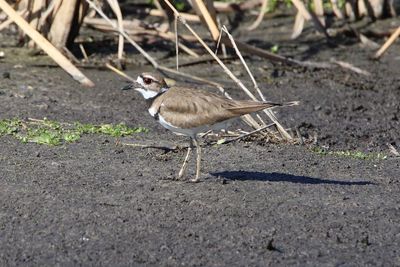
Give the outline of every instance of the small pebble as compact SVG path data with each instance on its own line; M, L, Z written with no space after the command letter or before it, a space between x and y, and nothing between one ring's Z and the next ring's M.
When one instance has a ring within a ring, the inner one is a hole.
M273 243L274 239L272 239L268 242L267 246L267 250L272 251L276 251L277 249L274 245Z

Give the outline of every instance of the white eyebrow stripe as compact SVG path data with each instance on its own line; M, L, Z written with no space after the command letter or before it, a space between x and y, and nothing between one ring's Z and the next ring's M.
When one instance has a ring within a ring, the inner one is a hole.
M151 79L155 81L157 81L157 79L153 76L146 74L147 75L142 75L143 78L147 78Z
M138 76L136 82L143 86L144 86L144 82L142 77L140 76Z

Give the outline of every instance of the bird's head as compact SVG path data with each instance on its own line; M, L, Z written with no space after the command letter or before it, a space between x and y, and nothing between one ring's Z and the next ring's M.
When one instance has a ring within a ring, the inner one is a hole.
M126 90L133 89L140 92L145 99L149 99L153 98L162 93L168 90L168 87L163 77L160 75L153 73L141 73L137 78L137 80L122 88L122 90Z

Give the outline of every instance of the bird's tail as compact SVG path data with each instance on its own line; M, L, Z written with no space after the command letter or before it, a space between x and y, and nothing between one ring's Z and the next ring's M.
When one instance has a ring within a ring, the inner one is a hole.
M227 108L227 109L236 114L240 114L241 115L251 113L270 108L277 107L282 107L299 105L299 101L295 101L280 103L269 102L265 101L266 102L246 101L239 101L237 106Z

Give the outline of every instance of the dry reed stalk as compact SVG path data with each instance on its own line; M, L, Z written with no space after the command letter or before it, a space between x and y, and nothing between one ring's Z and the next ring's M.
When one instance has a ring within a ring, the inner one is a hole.
M370 49L378 49L379 47L379 45L375 42L370 39L364 35L360 33L358 34L358 38L362 44L366 47Z
M87 3L104 19L113 27L114 27L116 31L120 34L138 50L149 62L153 67L157 69L159 65L149 54L145 51L131 38L127 35L125 31L120 31L114 24L104 13L100 8L98 8L94 2L90 0L86 0Z
M118 69L114 67L108 63L106 63L105 66L112 71L128 80L132 82L136 81L135 80L135 79L126 74L122 71L121 71Z
M236 43L240 50L251 54L266 58L270 60L279 62L283 62L287 64L295 64L305 66L312 66L310 65L318 66L323 68L325 64L316 63L308 62L307 63L289 59L284 57L264 50L238 41ZM207 44L203 43L200 42L201 38L193 30L181 16L180 20L199 41L203 46ZM222 43L226 45L231 46L232 45L229 38L225 38L220 35L218 29L218 35L214 40L216 41L221 38ZM175 11L179 13L167 0L164 0L164 4L165 2L175 13ZM203 8L202 11L204 16L211 17L206 8ZM216 34L212 33L213 37ZM202 0L196 0L200 2ZM212 31L215 32L215 28ZM211 31L210 27L209 30Z
M52 0L49 4L44 12L42 12L38 26L38 29L43 29L46 23L46 21L50 16L54 16L51 14L56 14L62 2L62 0Z
M390 16L395 17L397 16L396 7L395 9L394 2L396 0L388 0L389 10Z
M185 74L163 66L161 66L146 52L135 42L127 35L125 31L121 32L119 32L119 31L115 24L105 15L103 11L96 6L91 0L86 0L86 1L104 20L108 22L108 24L112 27L114 27L114 30L118 32L126 38L126 40L132 44L149 62L154 68L185 77L189 77L194 78L194 76L187 74ZM196 78L204 82L205 80L200 78ZM213 83L214 85L217 83Z
M141 35L139 34L157 36L161 38L169 40L175 42L175 34L171 32L164 32L158 29L160 28L149 29L141 26L142 22L138 20L134 20L130 21L125 20L123 21L124 27L124 32L129 35ZM116 25L116 21L109 19L114 25L110 25L106 20L97 18L85 18L84 23L98 30L105 31L119 32ZM194 57L198 58L200 56L191 49L183 44L178 42L178 45L181 50ZM180 38L186 41L193 41L195 40L192 36L184 35L179 35Z
M9 17L13 19L16 24L41 48L59 65L66 71L76 80L85 86L92 87L94 86L94 83L90 80L78 69L63 55L45 38L38 32L34 29L4 0L0 0L0 7Z
M371 74L371 73L365 70L359 69L361 68L356 67L351 64L347 62L331 59L331 62L336 64L345 69L348 69L359 74L366 76L370 76Z
M179 48L178 31L178 20L176 16L174 16L174 26L175 38L175 42L176 58L176 69L178 72L179 68Z
M350 21L355 21L356 17L356 13L354 12L355 8L353 3L349 1L346 1L345 6L345 10L346 14Z
M89 60L88 56L84 47L83 44L79 44L79 47L83 56L84 56L84 60L88 62Z
M77 6L77 0L70 0L66 1L64 0L61 4L57 13L53 16L53 20L51 25L48 38L57 48L61 48L67 45L72 27L74 16L75 10Z
M167 18L168 18L168 16L164 10L163 9L159 1L160 0L154 0L154 5L156 6L157 10L158 11L160 12L162 17Z
M261 126L264 127L266 125L264 121L260 115L259 114L255 114L255 115L261 123Z
M385 52L394 42L400 35L400 27L398 27L397 30L395 30L389 38L376 53L374 56L375 59L377 59L381 57Z
M231 42L234 49L236 53L246 70L246 71L248 74L253 83L254 87L258 93L262 101L266 101L264 96L259 88L257 83L242 55L236 44L235 40L234 39L227 29L225 25L222 28L222 29L227 35ZM254 100L257 100L255 96L246 88L245 90L246 94Z
M306 20L312 20L313 23L317 31L321 32L322 33L326 36L329 37L326 31L326 28L322 25L320 21L313 13L309 12L302 1L298 0L291 0L294 5L304 18Z
M227 53L225 44L222 43L221 46L222 54L224 58L227 58ZM218 25L221 25L220 17L217 16L217 21ZM221 41L220 39L222 35L222 27L221 29L219 39L218 43L219 42Z
M325 23L324 12L323 4L322 0L316 0L312 1L314 2L315 13L317 16L319 20L323 27L324 25L325 27Z
M206 54L207 55L201 56L201 57L186 61L183 64L181 61L180 66L180 67L197 65L198 64L210 62L216 61L210 55ZM236 59L237 58L233 56L230 56L226 57L221 57L219 58L223 61L227 61Z
M266 101L266 100L257 83L255 79L245 61L236 45L235 41L231 34L230 34L225 26L223 28L225 32L230 40L235 50L246 70L253 83L255 89L258 93L262 101ZM271 110L265 108L264 112L274 123L277 127L278 130L285 139L290 140L292 139L292 137L279 122L275 115ZM258 101L258 99L249 91L247 92L245 91L252 99ZM265 125L264 121L260 118L262 123Z
M259 14L254 22L248 27L246 28L250 31L251 31L257 28L261 23L264 17L266 11L267 5L268 7L269 0L263 0L262 5L261 5Z
M117 20L117 26L119 31L124 32L123 23L122 13L119 5L117 0L107 0L111 8L116 16ZM121 34L117 37L119 38L118 43L118 59L120 62L123 58L124 42L124 38Z
M399 157L400 157L400 154L394 146L389 143L387 143L388 149L389 147L389 152L393 154L394 156Z
M297 12L295 19L295 21L293 27L293 31L291 37L291 39L295 39L299 37L301 34L304 28L305 19L302 14L301 12Z
M297 9L302 15L306 20L311 20L312 18L309 12L305 6L304 3L299 0L292 0L292 2Z
M265 98L258 86L258 85L246 63L242 55L236 45L235 41L232 36L227 29L225 25L221 28L221 30L226 33L231 42L234 49L237 55L244 66L249 76L253 83L255 89L258 93L262 101L265 101ZM248 96L254 100L258 101L254 95L249 91L245 91ZM261 125L265 125L265 123L263 119L257 114L257 118L261 121ZM277 122L277 125L279 125L279 122ZM269 113L266 114L269 116ZM221 33L222 36L222 31Z
M71 61L76 64L79 64L80 63L80 59L79 61L75 56L67 47L63 47L62 49L64 52L64 56L65 54L67 58Z
M364 3L367 1L357 1L357 10L359 17L371 15L370 11L372 10L370 9L368 9L366 4Z
M36 0L32 2L31 3L31 8L29 9L30 13L30 24L34 29L38 29L38 25L41 14L41 10L45 7L46 3L46 1L44 0Z
M194 9L208 29L211 34L212 38L216 41L218 39L219 35L219 31L216 20L215 9L213 8L212 1L210 4L210 0L205 1L207 2L207 7L203 0L192 0L192 5Z
M183 17L188 21L199 22L201 21L198 15L195 15L187 13L181 13L182 17ZM154 16L164 16L165 12L163 12L157 9L153 9L149 11L149 15Z
M221 40L223 32L222 26L219 33L219 35L216 45L215 52L214 52L217 56L219 48L219 47L221 43Z
M337 29L336 32L334 32L335 35L339 35L338 34L346 31L354 34L358 39L364 47L371 49L378 49L380 46L375 42L370 39L356 29L349 25L347 25L341 29Z
M31 27L40 31L39 25L42 8L43 10L47 2L44 0L37 0L32 2L31 3L31 8L29 9L30 13L30 20L29 25L30 23ZM35 45L34 41L32 40L30 40L28 44L28 47L34 47Z
M260 132L269 128L275 125L275 123L271 123L269 124L264 126L247 133L242 134L234 138L224 140L216 142L220 145L222 144L226 144L242 139Z
M224 58L227 58L227 53L225 44L221 42L223 34L223 30L222 27L221 27L219 35L216 46L215 51L216 56L218 53L218 51L221 44L221 48L222 52Z
M89 6L85 1L79 0L79 4L78 17L79 26L81 26L85 17L90 15L89 12Z
M123 27L125 30L128 29L143 28L142 26L143 22L140 20L136 19L133 19L129 20L123 20ZM90 25L110 25L105 19L99 18L93 18L85 17L85 18L83 22ZM109 19L112 23L112 27L114 27L118 28L117 24L117 20L113 19Z
M121 142L120 144L124 146L128 146L144 148L148 148L159 149L167 151L173 151L181 149L185 149L189 147L189 145L187 145L181 146L183 145L178 146L173 144L147 144L131 143L127 143Z
M6 28L15 21L11 18L8 18L0 24L0 31L1 31ZM28 14L28 10L25 9L23 10L18 11L18 14L20 14L22 18L26 18L24 17Z
M368 16L374 20L377 18L381 17L383 12L384 6L385 4L389 5L389 2L385 0L365 0L363 1L359 1L357 2L358 6L358 13L359 17L366 16Z
M342 19L344 18L344 16L338 5L338 1L336 0L330 0L332 8L333 13L334 13L337 18Z
M21 0L17 2L16 2L14 6L13 4L13 8L16 10L22 10L24 9L29 10L31 7L30 1L32 0Z
M268 59L275 62L281 62L289 65L294 64L292 65L311 66L311 65L323 68L324 68L324 64L323 63L311 62L303 62L295 60L276 54L267 51L247 44L236 40L236 44L240 50L250 54L251 55L255 55L264 58ZM221 37L222 43L223 43L229 46L231 45L229 38L223 37Z

